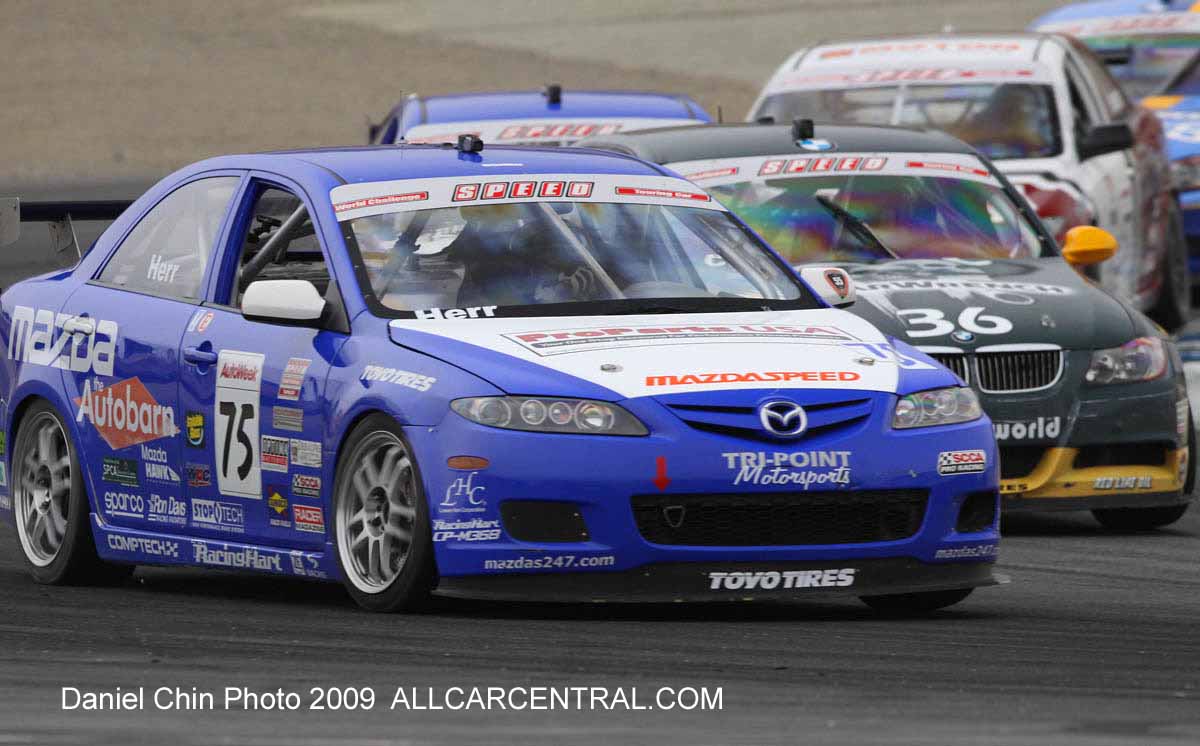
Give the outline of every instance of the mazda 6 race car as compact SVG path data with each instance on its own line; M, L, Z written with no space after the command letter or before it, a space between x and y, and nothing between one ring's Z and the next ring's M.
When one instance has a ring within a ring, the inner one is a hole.
M994 425L1001 456L1001 489L1006 510L1091 510L1104 525L1118 529L1144 529L1168 524L1183 516L1190 498L1194 458L1188 401L1178 352L1157 326L1127 303L1103 291L1071 267L1028 205L992 164L966 144L945 134L880 127L816 125L802 120L793 126L748 125L659 130L587 141L666 165L712 193L794 265L836 263L854 276L859 296L854 312L947 365L977 391ZM1063 255L1080 268L1113 254L1113 238L1095 227L1080 227L1068 234ZM725 266L714 254L707 264Z
M1059 35L1022 33L995 35L950 35L824 44L794 53L766 84L751 112L751 120L765 117L787 123L798 117L834 122L895 125L943 130L975 146L1020 187L1060 243L1071 227L1094 224L1114 234L1123 250L1111 261L1095 269L1103 286L1172 330L1185 323L1190 305L1187 246L1164 147L1163 125L1147 108L1130 102L1099 59L1078 39Z
M11 522L31 575L45 583L118 575L137 564L182 564L342 581L356 602L374 611L411 608L432 591L450 595L567 600L763 599L848 594L885 609L933 609L957 602L978 586L994 583L999 501L995 441L974 393L935 361L838 307L854 302L853 282L841 269L812 267L799 277L733 215L701 189L653 165L613 153L496 147L465 136L457 147L399 146L224 157L198 163L165 178L118 218L74 269L17 283L0 297L0 385L8 478L0 480L0 515Z
M498 91L422 97L412 94L395 107L380 124L371 125L368 135L370 143L391 144L398 142L435 144L456 141L460 134L471 134L496 145L568 145L583 137L656 127L711 122L711 117L697 102L684 95L634 91L563 90L562 86L553 83L541 91Z

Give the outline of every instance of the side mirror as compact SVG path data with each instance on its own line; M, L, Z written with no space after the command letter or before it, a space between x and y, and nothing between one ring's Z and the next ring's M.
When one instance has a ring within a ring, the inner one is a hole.
M800 268L800 275L807 285L815 291L821 299L831 306L839 308L843 308L853 305L856 300L856 292L853 280L847 272L841 268L824 266L808 266Z
M1134 147L1134 134L1127 123L1111 123L1092 127L1079 136L1077 146L1080 159L1084 160L1109 153L1126 150Z
M303 324L319 321L325 310L326 302L311 282L304 280L258 280L249 285L242 297L241 308L243 316L249 319L280 323Z
M1118 244L1114 236L1105 230L1094 226L1077 226L1067 231L1062 249L1062 255L1069 264L1076 267L1088 266L1100 263L1112 257L1117 252Z

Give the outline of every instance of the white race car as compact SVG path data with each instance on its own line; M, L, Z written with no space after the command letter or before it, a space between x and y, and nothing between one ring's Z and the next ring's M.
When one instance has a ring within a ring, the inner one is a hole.
M749 118L789 121L800 116L821 121L896 125L944 130L976 146L1020 187L1059 241L1075 225L1095 224L1115 234L1123 251L1097 272L1104 288L1127 298L1170 329L1184 322L1189 306L1186 245L1177 202L1172 196L1162 125L1151 112L1128 99L1100 60L1079 41L1060 35L1016 33L1003 35L948 35L828 44L797 51L772 76L753 105ZM822 142L813 141L811 149L821 150Z

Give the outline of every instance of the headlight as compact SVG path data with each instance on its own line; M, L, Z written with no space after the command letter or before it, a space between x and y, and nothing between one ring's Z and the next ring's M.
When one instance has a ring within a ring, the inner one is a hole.
M1138 382L1157 379L1165 373L1167 365L1167 352L1162 339L1154 337L1140 337L1116 348L1094 351L1085 379L1088 383L1100 385Z
M452 409L460 415L476 423L492 427L535 432L641 436L649 434L647 428L630 413L617 405L593 400L514 396L457 399L451 402Z
M982 415L982 409L974 391L965 387L951 387L914 393L900 398L896 405L892 426L896 429L904 429L954 424L979 419Z
M1200 157L1192 156L1173 161L1170 164L1172 187L1181 192L1200 189Z

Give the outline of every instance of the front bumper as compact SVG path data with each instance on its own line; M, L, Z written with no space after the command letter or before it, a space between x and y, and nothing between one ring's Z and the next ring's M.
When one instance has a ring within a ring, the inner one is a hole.
M994 573L992 561L930 565L911 558L890 558L839 563L667 563L651 565L620 572L451 577L442 579L435 592L441 596L513 601L532 600L559 602L637 602L768 601L815 597L888 595L972 588L1006 583L1008 578Z

